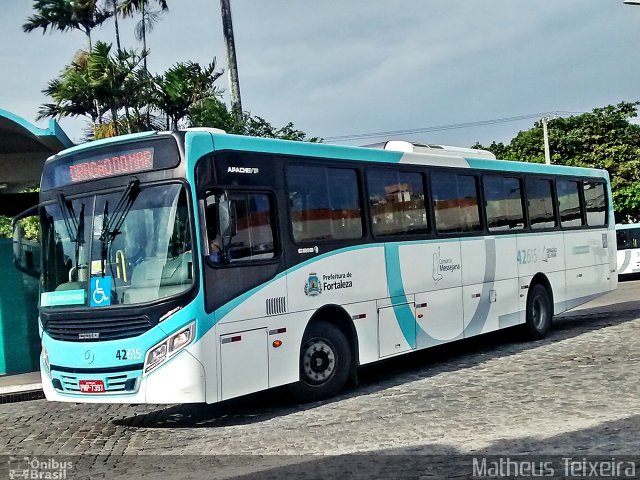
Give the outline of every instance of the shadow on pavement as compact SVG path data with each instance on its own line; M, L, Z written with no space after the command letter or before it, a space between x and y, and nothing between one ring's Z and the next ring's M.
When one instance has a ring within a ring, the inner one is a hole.
M567 478L571 472L574 479L590 477L590 462L614 464L618 471L605 476L609 478L638 478L635 469L640 441L636 433L640 427L640 416L636 415L627 418L603 423L592 427L542 438L534 437L516 437L497 440L486 448L472 453L460 451L448 444L426 444L345 455L258 455L224 455L201 456L149 455L101 458L87 456L80 459L76 470L82 479L84 472L92 472L90 478L154 478L161 474L163 478L190 478L194 475L218 479L265 480L286 478L305 479L364 479L391 478L398 479L421 478L508 478L535 477L544 475L514 475L517 464L526 464L545 469L545 478ZM482 473L483 464L487 468L500 463L503 469L501 474ZM573 462L573 472L566 471L568 462ZM632 471L630 462L635 462Z
M416 380L428 378L442 373L456 371L477 366L489 360L505 357L603 328L633 320L638 317L638 312L624 312L613 315L607 313L564 317L554 319L554 328L546 338L538 341L523 341L519 328L512 328L420 351L367 365L359 369L359 385L346 390L340 395L324 401L298 405L289 395L286 388L280 388L241 397L210 405L204 404L175 405L139 415L112 420L115 425L136 428L210 428L249 424L287 415L350 398L373 393Z

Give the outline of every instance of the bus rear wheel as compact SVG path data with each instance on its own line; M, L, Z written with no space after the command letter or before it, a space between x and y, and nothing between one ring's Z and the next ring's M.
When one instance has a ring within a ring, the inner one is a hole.
M546 288L540 284L534 284L530 290L527 300L525 332L530 339L540 339L546 336L551 326L553 314L553 307L550 295Z
M342 389L348 378L352 360L352 356L348 342L342 332L334 325L324 322L318 322L310 325L304 335L301 346L299 363L300 373L300 381L290 386L290 390L297 399L304 402L317 401L334 395Z

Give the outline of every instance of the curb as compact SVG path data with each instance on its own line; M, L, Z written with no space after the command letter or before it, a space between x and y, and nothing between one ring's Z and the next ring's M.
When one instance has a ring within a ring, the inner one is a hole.
M0 393L0 405L4 404L43 399L45 398L44 391L40 388L36 389L17 391L5 393Z

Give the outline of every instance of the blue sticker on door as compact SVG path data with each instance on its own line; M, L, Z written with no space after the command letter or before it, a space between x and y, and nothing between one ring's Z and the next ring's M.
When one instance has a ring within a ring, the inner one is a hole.
M91 290L90 307L102 307L111 305L111 298L112 276L106 276L104 277L91 277Z

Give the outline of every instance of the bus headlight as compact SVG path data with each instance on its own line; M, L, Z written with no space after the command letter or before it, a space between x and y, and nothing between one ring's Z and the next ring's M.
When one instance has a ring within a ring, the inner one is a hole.
M146 357L144 371L146 374L162 364L171 357L185 347L191 343L195 333L195 322L191 322L187 327L183 328L149 350Z

